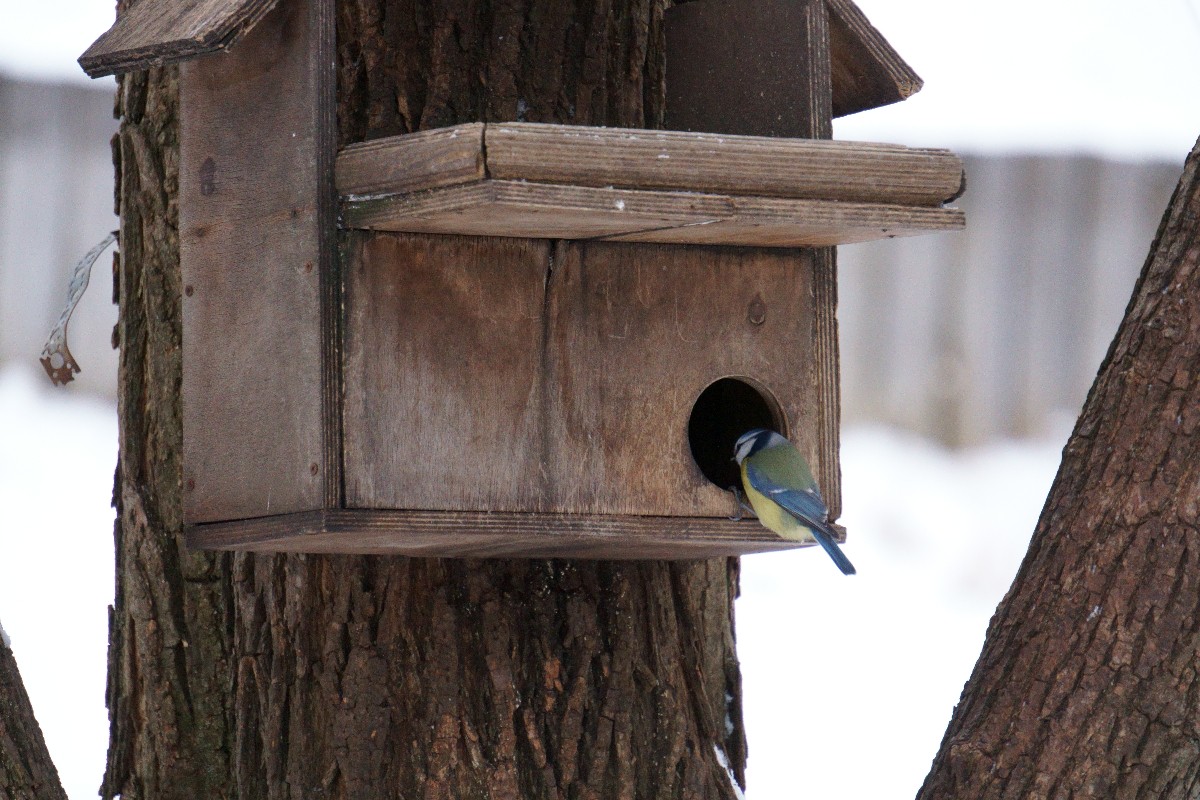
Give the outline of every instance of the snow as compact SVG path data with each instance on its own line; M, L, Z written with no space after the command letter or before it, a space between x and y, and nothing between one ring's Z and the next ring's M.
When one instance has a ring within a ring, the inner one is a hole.
M816 548L744 558L736 620L749 751L747 799L790 800L799 794L835 798L911 798L924 775L981 645L989 617L1015 573L1055 470L1066 432L1047 440L998 442L973 450L951 452L916 436L885 428L857 428L843 434L844 522L851 538L844 548L860 573L847 578ZM71 798L93 797L102 773L108 735L104 698L107 609L113 598L111 486L116 457L115 411L106 403L51 387L36 365L0 367L0 506L9 510L9 521L0 528L0 609L46 738Z
M747 800L742 788L738 783L736 777L725 752L719 745L714 745L714 752L719 765L723 768L728 776L731 787L737 800Z
M5 509L0 528L0 609L22 677L62 779L73 799L95 797L103 771L107 741L107 714L104 705L106 679L107 609L113 598L113 510L110 506L117 445L116 412L109 403L61 389L55 391L31 354L31 366L0 365L0 508Z
M746 794L749 800L791 800L797 796L882 800L915 796L982 645L987 623L1017 570L1059 462L1067 431L1040 441L1003 441L964 451L950 451L910 434L883 428L860 428L844 432L842 450L844 524L849 532L845 552L858 568L858 576L842 576L819 548L750 556L742 559L742 594L736 605L736 633L743 674L744 713L749 745Z
M0 644L8 648L11 644L11 640L4 629L2 624L0 624Z

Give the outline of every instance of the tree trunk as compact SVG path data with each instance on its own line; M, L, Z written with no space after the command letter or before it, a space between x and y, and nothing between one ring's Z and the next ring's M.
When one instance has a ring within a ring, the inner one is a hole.
M1008 798L1022 797L1191 798L1200 793L1200 700L1200 388L1200 142L1189 157L1122 324L1085 404L1021 569L989 627L986 643L919 798Z
M57 772L51 759L22 682L12 651L0 635L0 800L67 800Z
M180 294L176 224L177 102L173 70L155 70L121 78L117 108L122 124L115 141L121 233L119 305L121 455L117 481L117 599L111 625L109 705L113 728L103 796L127 798L731 798L743 777L745 752L731 618L739 565L736 559L681 563L228 555L187 552L180 536ZM461 0L344 0L338 10L340 139L343 143L464 121L518 119L654 127L661 120L663 48L661 21L666 0L516 0L500 4Z

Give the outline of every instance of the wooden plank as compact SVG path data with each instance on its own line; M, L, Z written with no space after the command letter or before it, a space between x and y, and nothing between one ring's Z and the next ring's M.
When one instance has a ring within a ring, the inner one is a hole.
M279 0L142 0L124 12L109 30L99 37L79 59L80 66L92 77L144 69L218 50L228 49L246 34L278 4Z
M813 56L822 49L811 40L810 12L823 12L823 0L698 0L669 7L665 14L666 58L666 127L676 130L786 137L816 137L814 131L829 123L813 116L813 112L830 104L808 94L816 85L809 77L817 67Z
M812 263L809 251L714 247L699 248L598 242L561 242L557 247L547 303L549 338L546 379L549 395L545 425L553 481L548 484L549 510L642 515L717 516L730 513L731 495L706 480L693 459L688 436L689 420L696 400L711 383L731 375L747 379L768 391L781 412L783 426L814 465L819 463L813 331Z
M831 59L833 118L905 100L923 88L923 81L869 21L853 0L825 0L828 6Z
M348 253L345 376L346 493L348 507L370 508L698 516L729 514L731 496L705 480L691 457L686 433L693 402L711 382L732 375L750 377L771 391L812 462L822 463L815 426L818 391L812 366L812 261L801 251L569 243L550 244L521 239L359 234ZM757 302L766 320L750 323L747 310Z
M322 508L338 475L330 472L338 447L327 426L337 411L329 406L331 372L324 363L330 335L329 236L333 235L330 126L318 99L325 83L332 26L326 1L285 0L230 55L190 62L181 66L180 248L184 287L183 324L184 515L187 522L204 522Z
M643 191L486 180L472 185L343 204L343 223L346 227L378 230L539 238L585 239L606 238L667 243L732 244L771 247L826 246L963 228L963 213L955 209L899 206L829 201L742 197L682 192Z
M353 144L343 149L337 156L336 180L339 193L350 196L401 193L477 181L485 178L484 161L483 122L426 131Z
M753 520L734 521L722 518L689 518L465 512L392 511L371 509L336 509L299 514L189 526L184 531L189 548L270 552L334 553L483 558L694 559L791 549L804 545L776 537ZM814 548L812 558L825 557Z
M741 136L524 123L497 123L486 126L487 175L493 179L597 187L687 191L717 194L867 202L938 207L960 194L963 178L962 160L948 150L911 148L899 145ZM454 174L425 176L419 181L397 176L395 187L378 178L365 190L366 181L349 181L355 193L394 193L451 184ZM373 143L368 166L356 157L355 172L382 177L404 160L399 147L383 140ZM352 166L340 163L352 151L349 147L339 159L339 187ZM464 181L482 178L482 174L466 174Z
M813 357L818 409L816 426L819 461L814 474L827 505L830 519L837 520L841 513L840 437L841 423L841 385L838 325L838 276L836 247L813 249Z
M309 56L305 64L309 89L314 97L316 179L314 188L317 205L317 268L319 272L321 360L321 433L322 463L319 469L323 484L324 506L340 506L343 501L343 442L341 422L342 327L343 315L342 301L343 291L337 220L339 201L334 181L338 131L336 95L337 68L336 31L337 0L303 0L314 32L309 44Z
M831 75L831 53L828 9L824 0L809 3L805 9L805 36L809 50L809 65L802 94L809 106L806 116L810 123L809 130L803 135L808 138L826 140L832 139L832 103L833 87Z
M538 477L542 468L544 433L541 429L543 328L541 316L551 246L545 242L511 239L356 234L346 253L345 402L345 465L347 505L361 507L519 511L543 507Z
M613 241L633 241L684 244L713 244L761 247L830 247L842 244L913 236L942 231L961 230L965 225L964 213L956 209L913 208L813 201L767 200L750 202L734 198L735 212L726 219L709 224L699 224L670 229L652 230L609 237Z
M696 194L666 199L658 193L498 181L486 181L465 186L364 201L343 203L343 223L346 227L378 230L539 238L590 238L701 223L712 223L728 215L728 206Z

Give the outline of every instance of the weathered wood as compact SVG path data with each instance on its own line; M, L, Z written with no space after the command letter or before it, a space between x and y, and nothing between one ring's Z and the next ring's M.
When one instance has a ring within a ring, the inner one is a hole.
M279 0L143 0L121 15L112 27L97 39L78 60L85 73L93 77L144 69L218 50L228 49L245 35L278 4Z
M354 196L415 191L477 181L485 178L483 123L472 123L349 145L338 153L336 164L336 183L340 194Z
M188 546L212 550L389 555L485 558L650 559L662 560L695 559L781 550L805 545L774 536L753 519L693 518L508 513L504 512L451 512L363 509L332 509L320 511L188 526L186 533Z
M800 135L812 139L827 140L832 139L833 84L831 74L831 47L828 10L825 0L817 0L808 4L804 11L805 38L808 44L809 69L802 79L804 85L799 93L808 107L803 117L808 120L808 128Z
M617 238L632 241L780 246L825 246L963 227L962 212L940 207L959 193L963 182L961 159L946 151L887 145L522 123L501 123L439 130L351 145L338 156L337 183L343 198L343 222L347 227L397 231L569 239Z
M959 195L963 179L962 160L948 150L857 142L722 135L673 131L651 131L524 123L494 123L486 126L486 172L492 179L581 186L677 190L747 196L853 201L938 207ZM374 171L396 162L391 156L379 151ZM420 188L433 188L442 175L434 173ZM381 146L387 139L365 146Z
M832 457L818 447L817 409L821 389L813 362L812 260L799 251L714 248L699 251L654 245L561 243L555 247L520 239L360 234L348 250L345 397L347 503L352 507L716 517L730 513L730 495L705 480L690 455L686 429L694 401L709 384L725 376L746 376L771 391L798 443L816 465Z
M825 246L963 228L966 219L958 209L897 206L850 202L744 197L684 192L643 191L485 180L478 183L427 192L343 203L343 223L348 227L374 230L583 240L599 238L679 244L724 244L769 247Z
M905 100L923 88L923 81L876 29L852 0L824 0L828 6L832 81L832 117L839 117Z
M640 244L564 242L557 247L547 292L549 412L545 420L554 468L550 494L556 510L719 518L732 512L730 495L704 478L691 454L687 427L696 398L714 381L731 376L748 379L767 393L779 410L781 426L815 465L825 456L817 450L817 385L811 336L813 263L804 251L714 247L694 248Z
M362 196L391 195L477 182L483 178L571 186L644 190L671 190L740 196L851 201L896 205L939 207L960 195L963 179L962 159L947 150L872 143L573 126L533 123L494 123L459 126L352 145L338 153L336 182L341 195Z
M535 480L541 459L542 309L550 252L549 243L525 240L357 234L346 248L345 445L347 503L353 507L519 511L541 507Z
M324 389L336 380L327 367L335 302L330 255L333 222L331 197L332 121L318 99L327 83L332 26L327 3L285 0L231 54L185 63L181 68L180 242L183 277L183 378L185 517L197 522L315 509L336 498L328 487L336 485L337 445L334 429L336 393Z
M816 449L820 455L814 473L829 511L829 518L836 521L840 516L842 507L840 461L841 399L840 353L837 312L838 308L838 255L835 247L813 249L813 357L817 390Z
M812 25L812 15L824 15L824 0L697 0L669 8L666 15L666 127L677 130L765 136L815 138L814 131L828 127L829 98L812 97L812 89L829 91L829 84L813 80L814 73L828 66L823 27ZM824 65L819 55L826 54Z

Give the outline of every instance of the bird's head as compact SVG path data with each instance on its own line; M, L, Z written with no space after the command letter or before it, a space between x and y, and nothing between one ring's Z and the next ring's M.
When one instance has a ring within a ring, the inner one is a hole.
M739 465L747 458L761 450L787 441L784 437L774 431L759 428L748 431L739 438L735 445L735 453L733 458Z

